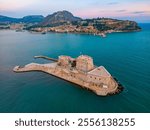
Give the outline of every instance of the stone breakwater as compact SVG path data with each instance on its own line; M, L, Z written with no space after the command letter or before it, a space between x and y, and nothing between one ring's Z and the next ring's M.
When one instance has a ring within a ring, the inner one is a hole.
M90 90L94 92L98 95L104 96L109 95L115 94L120 92L122 90L115 79L111 76L103 66L98 67L99 73L101 73L101 79L96 79L96 77L91 77L96 73L97 69L98 68L95 68L91 71L87 73L82 72L75 69L70 69L63 67L59 65L58 66L58 62L54 62L54 63L43 64L39 64L35 63L28 64L22 67L18 66L16 66L13 70L13 71L18 73L21 72L38 71L46 72L47 73L57 77L73 83L78 85L82 87ZM95 82L91 81L94 80L91 78L94 78L95 80L101 80L100 82L96 81Z

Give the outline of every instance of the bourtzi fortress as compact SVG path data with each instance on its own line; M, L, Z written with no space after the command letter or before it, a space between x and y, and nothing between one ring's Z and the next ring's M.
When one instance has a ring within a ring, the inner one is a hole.
M15 72L38 71L42 71L50 74L60 78L76 84L84 88L86 88L93 91L94 92L98 95L104 96L113 94L118 93L122 90L122 87L115 78L113 78L109 72L102 66L96 67L93 62L93 60L90 56L84 55L82 55L76 58L73 58L69 56L59 56L58 60L56 59L49 58L44 56L37 56L34 58L44 58L49 59L54 61L53 63L43 64L32 63L25 66L24 67L16 66L14 69Z

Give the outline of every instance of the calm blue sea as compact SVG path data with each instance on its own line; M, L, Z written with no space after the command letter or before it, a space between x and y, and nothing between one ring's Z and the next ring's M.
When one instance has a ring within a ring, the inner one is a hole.
M150 112L150 24L139 24L144 29L140 32L124 33L117 33L109 34L105 39L98 36L79 34L68 34L50 33L45 35L39 34L34 34L27 32L18 32L7 30L0 31L0 112L40 112L44 113L49 112ZM84 54L92 56L96 65L102 65L106 67L110 73L114 76L124 85L125 89L123 92L117 95L106 97L101 97L96 95L90 91L85 90L77 86L47 74L40 72L14 73L12 70L15 65L24 65L31 62L46 63L49 61L40 59L36 60L32 56L39 55L45 55L51 57L56 58L60 55L69 55L73 57L79 56L80 54Z

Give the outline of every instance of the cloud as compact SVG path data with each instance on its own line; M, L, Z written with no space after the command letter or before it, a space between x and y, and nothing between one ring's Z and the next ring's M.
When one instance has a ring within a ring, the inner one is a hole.
M116 10L116 12L126 12L128 10Z
M145 11L136 11L131 13L135 14L142 14L147 12Z
M120 3L117 2L111 2L106 4L110 5L115 5Z

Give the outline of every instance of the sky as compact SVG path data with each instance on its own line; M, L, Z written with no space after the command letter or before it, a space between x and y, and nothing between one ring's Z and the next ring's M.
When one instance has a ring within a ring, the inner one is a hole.
M105 17L116 18L126 20L133 20L139 22L149 22L150 24L150 0L0 0L0 15L4 15L12 17L22 17L28 15L41 15L46 16L53 13L57 11L66 10L71 12L76 16L78 16L82 18L86 18Z

